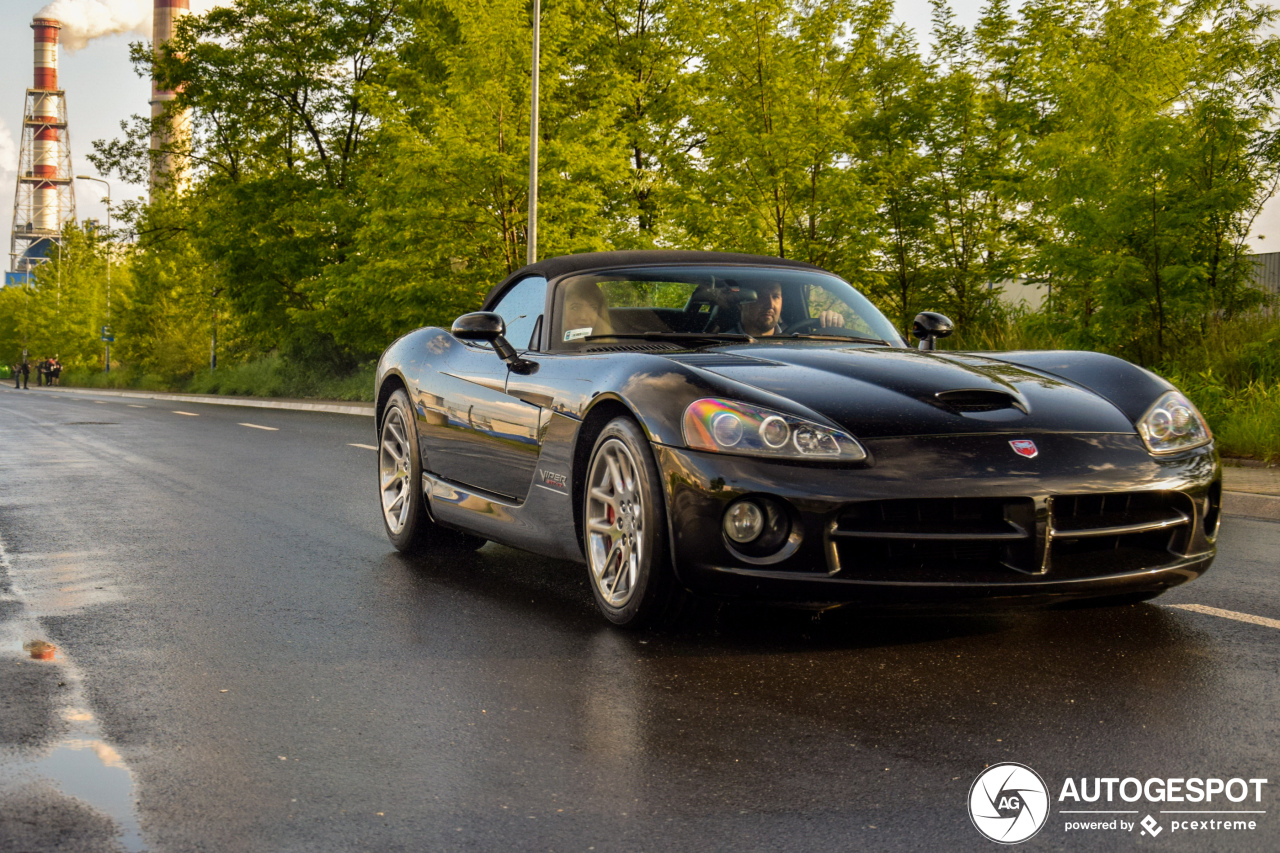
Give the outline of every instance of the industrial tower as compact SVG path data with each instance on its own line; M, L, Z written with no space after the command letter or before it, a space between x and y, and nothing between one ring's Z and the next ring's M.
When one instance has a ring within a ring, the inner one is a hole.
M57 51L60 23L53 19L36 17L31 24L34 34L34 86L26 91L23 119L10 257L12 271L27 274L36 266L48 260L53 246L60 242L64 223L75 222L75 203L65 93L57 85Z
M181 158L168 152L185 150L190 145L191 117L189 110L171 111L169 105L177 95L174 91L161 89L152 78L151 114L154 124L150 144L153 154L150 178L150 189L153 197L158 189L181 190L185 188L186 165ZM158 56L164 45L173 37L178 18L190 13L190 0L153 0L153 50ZM166 122L160 121L166 118L166 111L170 111ZM167 148L167 153L158 153Z

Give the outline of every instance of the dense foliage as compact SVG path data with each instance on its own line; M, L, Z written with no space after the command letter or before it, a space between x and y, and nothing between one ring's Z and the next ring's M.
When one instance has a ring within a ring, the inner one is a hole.
M1148 365L1183 363L1221 324L1257 305L1245 245L1253 218L1280 178L1280 154L1273 111L1280 70L1272 9L1248 0L1029 0L1015 12L1005 0L992 0L971 32L956 25L944 0L936 0L929 36L894 21L892 0L547 0L543 6L539 249L542 256L615 247L713 248L804 258L838 272L865 291L901 326L923 307L948 312L961 326L960 344L995 340L1006 322L993 291L1015 276L1043 282L1051 295L1044 312L1019 320L1030 339L1108 350ZM179 382L208 366L213 348L226 366L273 354L316 369L350 370L409 328L451 321L526 257L531 5L521 0L238 0L201 17L188 17L154 71L194 116L185 182L117 215L137 237L114 256L113 357L139 374ZM69 364L102 364L96 331L105 321L105 242L72 229L61 257L41 269L35 289L0 291L0 347L59 354ZM103 172L141 180L150 170L147 120L134 119L119 140L98 143L95 162ZM152 73L150 46L136 45L138 72Z

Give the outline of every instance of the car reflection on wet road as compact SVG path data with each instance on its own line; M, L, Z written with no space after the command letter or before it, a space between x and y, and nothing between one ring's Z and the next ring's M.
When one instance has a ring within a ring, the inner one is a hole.
M363 417L256 411L249 429L242 410L183 403L190 415L47 393L0 392L0 429L10 449L0 461L0 765L0 849L305 850L565 849L630 850L992 849L971 823L965 806L973 778L988 764L1015 760L1036 769L1055 795L1066 777L1276 776L1276 725L1279 600L1274 565L1280 525L1227 518L1218 562L1204 578L1144 606L890 620L840 610L820 615L755 607L708 608L688 629L628 634L603 626L594 611L585 569L489 545L475 554L411 560L389 551L377 513L371 423ZM1152 843L1172 849L1276 849L1280 844L1273 786L1267 788L1256 832L1211 840L1167 831ZM1057 802L1037 844L1064 849L1129 849L1137 833L1064 834ZM1255 623L1167 606L1180 603L1263 617ZM56 646L52 659L34 660L24 643Z

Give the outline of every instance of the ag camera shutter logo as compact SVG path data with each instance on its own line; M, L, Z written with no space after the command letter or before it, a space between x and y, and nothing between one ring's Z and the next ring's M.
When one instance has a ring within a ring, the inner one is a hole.
M1046 784L1037 772L1024 765L1012 762L1005 762L988 767L974 781L969 792L968 809L973 824L984 837L1001 844L1016 844L1032 838L1045 825L1049 812L1049 796Z

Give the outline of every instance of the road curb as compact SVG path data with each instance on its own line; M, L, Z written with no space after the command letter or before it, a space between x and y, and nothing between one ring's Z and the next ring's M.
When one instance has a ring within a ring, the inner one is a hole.
M1253 493L1225 491L1223 493L1222 511L1225 515L1236 516L1275 521L1280 521L1280 497Z
M370 403L313 403L238 397L225 397L217 395L186 395L133 391L63 388L43 388L42 392L95 396L113 396L126 398L269 409L317 412L363 416L375 415L374 405Z

